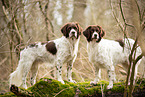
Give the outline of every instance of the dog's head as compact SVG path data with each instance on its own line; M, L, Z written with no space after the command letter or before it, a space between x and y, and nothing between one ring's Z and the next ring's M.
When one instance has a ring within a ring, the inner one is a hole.
M89 26L88 26L83 33L83 34L86 38L88 42L92 41L96 41L97 43L100 42L100 41L105 34L104 30L101 30L103 29L99 26L93 25Z
M77 39L78 39L79 35L81 35L82 29L78 23L68 23L64 25L61 29L61 31L66 38Z

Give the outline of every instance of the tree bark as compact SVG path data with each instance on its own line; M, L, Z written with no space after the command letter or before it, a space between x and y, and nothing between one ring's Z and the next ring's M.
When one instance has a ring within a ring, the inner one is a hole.
M84 13L86 6L86 0L74 0L74 4L73 2L74 5L74 9L72 19L71 21L78 22L79 23L81 27L85 27L85 20Z

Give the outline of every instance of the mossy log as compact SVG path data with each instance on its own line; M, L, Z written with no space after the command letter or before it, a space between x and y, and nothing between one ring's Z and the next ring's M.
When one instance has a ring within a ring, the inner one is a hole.
M102 97L102 95L106 97L123 97L124 90L125 88L125 84L124 82L114 83L114 85L112 89L107 90L106 88L108 84L108 82L104 81L100 81L96 86L88 84L91 82L74 83L72 83L65 81L65 84L60 83L59 81L47 78L43 78L33 86L27 89L19 88L13 85L11 86L10 91L14 93L7 93L4 95L0 95L0 96L7 97L15 97L19 96L24 97ZM145 97L145 79L140 79L136 84L133 94L133 97Z

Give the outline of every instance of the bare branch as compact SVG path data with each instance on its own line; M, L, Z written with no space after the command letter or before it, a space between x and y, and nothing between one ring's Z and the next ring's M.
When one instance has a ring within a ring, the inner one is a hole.
M15 17L14 20L14 25L17 33L21 41L22 39L23 41L23 39L20 34L20 33L16 24Z
M38 1L39 2L39 8L40 8L40 10L45 18L45 24L46 24L46 28L48 32L48 21L51 27L52 33L54 33L54 28L53 25L50 19L47 17L48 1L47 4L45 5L45 12L42 10L42 6L40 1ZM49 39L48 35L47 35L47 42ZM48 33L47 34L48 34Z
M139 15L140 23L141 25L142 18L140 8L136 0L134 0L137 6Z
M72 88L74 87L67 87L69 88L65 88L58 92L54 97L55 97L65 90Z

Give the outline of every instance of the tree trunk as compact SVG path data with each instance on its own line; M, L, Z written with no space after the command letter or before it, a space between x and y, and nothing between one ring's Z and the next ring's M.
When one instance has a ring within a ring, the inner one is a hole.
M84 13L86 6L86 0L74 0L74 4L73 2L74 6L74 9L72 19L71 21L76 22L78 22L79 23L81 27L85 27L85 20Z

